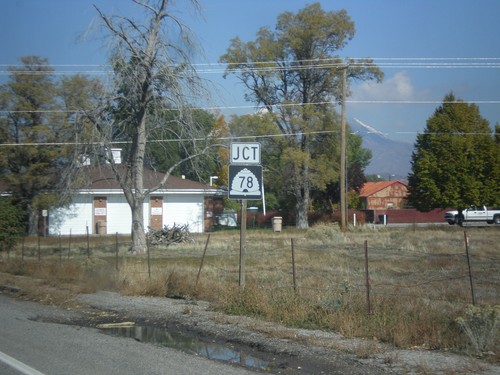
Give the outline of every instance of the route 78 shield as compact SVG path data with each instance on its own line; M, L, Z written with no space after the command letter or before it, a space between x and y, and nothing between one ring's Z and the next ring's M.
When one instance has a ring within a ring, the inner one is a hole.
M229 175L228 173L229 180L228 199L237 199L258 200L262 199L263 184L262 177L262 165L229 165Z

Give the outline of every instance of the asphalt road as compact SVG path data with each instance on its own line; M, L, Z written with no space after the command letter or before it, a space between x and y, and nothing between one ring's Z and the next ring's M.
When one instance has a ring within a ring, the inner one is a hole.
M181 375L186 374L248 374L255 373L245 369L187 354L171 349L138 342L131 339L109 336L94 329L62 324L48 323L43 321L72 313L67 311L26 301L11 298L0 294L0 373L7 375L38 375L42 374L49 375L95 375L104 374L108 375L169 374Z

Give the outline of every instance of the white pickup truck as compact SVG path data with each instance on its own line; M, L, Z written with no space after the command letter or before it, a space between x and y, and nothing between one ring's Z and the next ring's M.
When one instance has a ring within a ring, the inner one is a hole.
M462 225L463 222L478 222L485 221L489 224L500 224L500 209L489 209L485 206L470 206L469 208L462 210L461 216L457 210L451 211L446 212L444 217L447 222L451 225L457 224Z

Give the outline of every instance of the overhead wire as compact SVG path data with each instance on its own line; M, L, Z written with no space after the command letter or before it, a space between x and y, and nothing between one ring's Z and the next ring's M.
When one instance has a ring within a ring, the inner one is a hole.
M242 65L254 65L254 68L240 68L241 63L193 63L192 67L226 67L213 69L199 69L196 73L206 74L227 73L243 70L250 71L279 71L285 69L320 69L345 67L347 63L350 67L365 67L370 66L382 68L455 69L477 69L481 68L496 69L500 68L500 57L398 57L350 58L346 61L339 57L322 59L306 60L294 60L286 61L287 64L306 64L291 66L272 66L276 61L259 61L247 62ZM5 70L0 70L0 74L36 74L59 75L88 74L94 75L103 74L112 74L111 66L107 64L34 64L29 66L34 67L79 68L81 69L75 70L31 71L25 69L26 65L20 64L14 65L0 64L0 68L9 68ZM438 100L369 100L347 99L346 104L398 104L402 105L415 104L427 105L432 104L457 104L461 103L474 104L500 104L500 100L473 100L453 102ZM72 110L0 110L0 117L4 117L10 114L29 113L84 113L79 109ZM234 105L232 106L194 106L193 109L212 111L247 109L253 109L258 110L259 106L251 105ZM272 108L302 106L337 104L331 101L319 101L310 103L279 103L271 105ZM74 144L70 143L37 143L37 145L63 145ZM457 135L491 135L491 133L461 133ZM286 134L257 136L260 137L294 136L294 134ZM395 134L421 134L421 132L391 132ZM97 68L95 67L105 68L98 70L85 70L81 68ZM23 144L1 144L0 146L17 146ZM370 61L356 62L362 59L369 59ZM157 140L163 142L180 140ZM23 145L34 145L29 142ZM178 109L169 109L173 111Z
M282 61L287 65L276 65L281 62L271 60L267 61L249 61L238 63L226 63L220 62L194 63L190 65L198 74L215 74L236 72L241 70L250 71L281 71L289 69L301 70L312 69L319 69L342 68L348 65L352 67L370 67L404 69L404 68L419 69L500 69L500 58L494 57L453 57L447 58L443 57L431 58L422 57L410 58L401 57L387 58L371 58L367 57L342 59L341 57L331 57L333 58L315 59L291 60ZM24 64L0 64L0 68L9 68L0 71L0 75L16 73L29 75L46 74L62 75L69 74L89 74L93 75L112 74L111 64L34 64L29 66L33 67L80 68L110 68L95 70L67 70L37 71L27 70ZM171 64L166 64L167 67L175 67Z

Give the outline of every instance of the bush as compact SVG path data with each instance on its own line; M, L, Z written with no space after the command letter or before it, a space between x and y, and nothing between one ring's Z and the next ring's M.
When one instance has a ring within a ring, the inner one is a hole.
M486 305L481 307L473 306L469 306L465 312L465 317L461 317L457 319L457 322L468 338L474 354L481 355L494 348L498 342L499 327L498 325L500 313L500 306L492 306Z
M0 250L3 251L11 249L19 240L23 234L24 223L23 221L24 215L22 211L11 203L10 199L2 197L0 200Z

